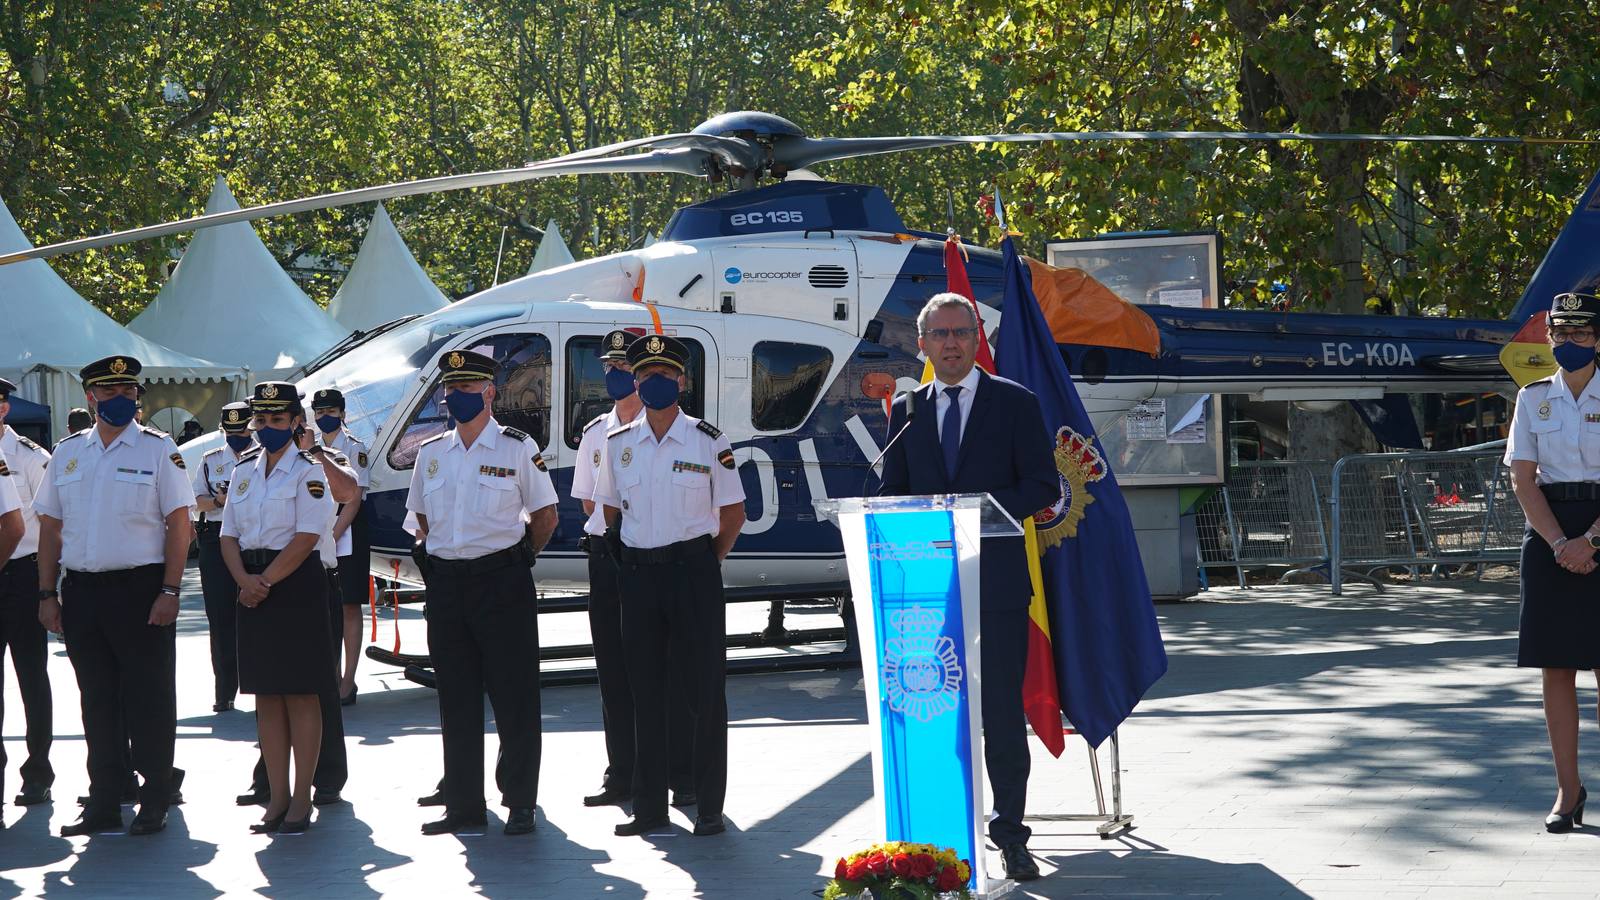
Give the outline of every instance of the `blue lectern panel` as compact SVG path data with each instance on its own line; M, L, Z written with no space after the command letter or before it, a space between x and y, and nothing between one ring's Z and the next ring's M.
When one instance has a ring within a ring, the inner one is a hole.
M865 515L870 555L876 653L879 662L878 719L882 730L884 801L887 839L930 843L955 849L964 859L975 859L973 778L965 638L953 518L949 510Z

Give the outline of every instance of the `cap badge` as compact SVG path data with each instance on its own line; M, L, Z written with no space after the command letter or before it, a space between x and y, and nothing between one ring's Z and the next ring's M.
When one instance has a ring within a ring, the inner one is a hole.
M460 368L463 364L464 360L460 352L452 352L447 360L447 364L452 368Z
M623 334L619 332L614 332L611 337L610 344L613 349L621 349L624 347L625 341Z
M109 367L112 373L118 375L124 374L128 367L126 361L119 357L113 359Z
M1561 311L1575 311L1581 309L1583 301L1581 297L1572 293L1563 294L1558 300Z
M663 349L664 343L660 337L652 335L648 340L646 346L647 350L651 353L660 353Z
M269 383L261 386L260 393L262 398L269 400L275 399L278 395L279 391L278 387L274 384Z

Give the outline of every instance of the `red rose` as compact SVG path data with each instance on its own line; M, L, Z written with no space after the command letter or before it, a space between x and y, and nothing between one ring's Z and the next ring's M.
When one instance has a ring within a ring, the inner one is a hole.
M856 881L862 881L867 875L866 863L864 859L849 864L846 873L847 880Z
M956 867L952 866L945 866L939 871L935 889L942 893L956 890L963 886Z
M910 858L910 873L912 878L925 879L935 874L939 868L938 862L931 855L918 853Z
M912 872L911 856L902 853L894 855L889 862L890 868L894 874L903 877L909 877Z
M868 856L865 860L867 870L873 874L878 875L883 875L888 873L889 867L889 861L885 854L879 852L875 852Z
M834 876L835 880L844 880L848 878L849 865L844 858L840 858L836 865Z

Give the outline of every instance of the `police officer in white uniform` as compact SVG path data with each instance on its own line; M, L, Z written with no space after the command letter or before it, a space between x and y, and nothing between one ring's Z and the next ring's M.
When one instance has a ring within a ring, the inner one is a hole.
M1520 554L1521 600L1517 665L1542 669L1543 706L1557 777L1557 794L1544 826L1552 833L1566 833L1582 820L1586 794L1579 772L1577 670L1600 671L1600 462L1600 379L1596 378L1597 331L1600 327L1600 297L1584 291L1556 295L1549 313L1547 334L1558 369L1553 376L1526 385L1518 394L1504 458L1528 526Z
M144 779L130 834L151 834L164 828L170 801L175 732L175 639L179 589L190 538L191 487L173 439L159 431L134 424L141 366L133 357L112 356L87 365L79 374L98 419L95 428L75 434L58 445L33 506L39 517L39 617L48 630L64 633L80 690L91 794L80 820L61 829L65 837L121 827L122 743L124 709L133 765ZM56 586L61 567L66 569L58 597Z
M248 404L242 401L223 405L219 429L225 444L207 451L193 475L192 489L196 502L199 566L207 619L211 661L214 677L214 713L233 710L238 687L236 632L237 589L222 557L219 538L222 518L234 467L240 456L254 445Z
M609 539L619 559L623 640L635 710L637 762L632 821L615 826L618 835L636 835L660 828L667 823L669 677L681 681L692 717L694 786L697 797L695 835L712 835L726 830L722 815L727 779L726 624L720 561L729 553L745 520L744 493L729 441L716 427L685 414L678 407L688 355L682 343L669 336L653 334L633 340L627 352L645 414L608 432L593 499L604 507Z
M445 817L422 826L424 834L443 834L486 823L483 770L483 693L488 692L501 745L495 778L509 813L503 830L510 835L534 830L541 743L539 660L536 597L530 568L555 528L557 497L538 444L525 432L498 424L492 414L498 365L491 357L462 349L445 353L440 362L446 405L457 426L421 445L407 496L408 522L419 540L415 554L425 579L429 653L435 669L444 751Z
M37 617L37 569L38 523L32 505L51 457L48 451L5 424L15 386L0 378L0 461L0 469L8 471L20 501L24 533L0 573L0 649L8 647L24 709L27 757L20 768L22 787L14 802L21 807L50 801L54 774L49 758L53 734L52 694L47 672L47 636ZM4 772L7 754L0 745L0 781ZM0 697L3 697L3 670L0 670ZM0 701L0 722L5 714Z
M342 391L329 388L315 391L312 398L312 413L320 436L319 443L341 454L357 479L357 500L340 504L334 527L337 550L341 600L340 629L336 639L336 657L342 647L343 666L339 690L342 705L354 705L357 695L355 677L361 653L362 610L369 597L370 571L370 545L369 524L362 502L370 485L368 449L345 425L346 405Z

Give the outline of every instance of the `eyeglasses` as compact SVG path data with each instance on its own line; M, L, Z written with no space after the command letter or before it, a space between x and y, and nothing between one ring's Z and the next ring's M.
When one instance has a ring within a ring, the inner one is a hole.
M1554 343L1564 343L1569 341L1582 345L1590 345L1596 342L1596 331L1592 328L1581 327L1577 328L1553 328L1548 331L1550 340Z
M959 340L965 340L973 337L977 330L974 326L953 328L932 328L927 330L923 336L938 341L943 341L953 336Z

